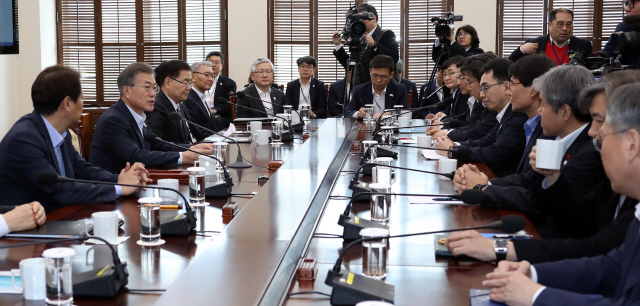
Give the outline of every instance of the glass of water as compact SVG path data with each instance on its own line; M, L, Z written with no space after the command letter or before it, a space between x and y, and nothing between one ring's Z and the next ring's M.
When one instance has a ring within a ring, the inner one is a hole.
M382 224L388 224L389 218L389 207L391 203L391 195L372 194L370 200L371 220L378 222ZM372 189L372 192L387 193L391 193L391 185L384 183L373 183L368 186Z
M145 244L151 244L158 243L161 234L160 231L160 204L163 200L161 198L153 197L145 197L138 200L141 212L140 229L140 241Z
M361 237L367 239L373 239L366 241L362 241L363 259L362 269L365 276L380 280L386 277L386 264L388 249L387 238L383 237L388 237L390 233L388 229L378 228L365 228L360 231Z
M366 104L365 107L366 115L363 121L367 123L371 123L373 120L373 115L374 105L372 104Z
M73 300L72 266L71 258L76 254L75 249L60 247L45 250L41 255L45 258L46 282L46 297L45 302L50 305L71 305Z
M272 124L272 140L271 144L274 145L278 145L282 144L283 123L282 121L273 121Z
M292 114L292 105L283 105L285 115L286 114Z
M374 162L377 157L377 151L376 146L379 142L372 140L366 140L362 141L362 152L368 156L365 156L368 162Z
M205 205L205 178L206 170L204 167L200 167L198 161L194 162L194 167L187 168L187 172L189 173L189 191L190 205L195 206L200 206Z

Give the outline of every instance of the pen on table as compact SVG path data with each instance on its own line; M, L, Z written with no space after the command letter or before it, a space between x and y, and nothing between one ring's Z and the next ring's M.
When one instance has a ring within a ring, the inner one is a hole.
M435 197L431 199L434 201L460 201L451 197Z
M494 239L529 239L533 236L529 235L519 235L501 234L492 235Z
M158 204L145 204L148 206L157 207L159 206L161 210L177 210L182 208L182 205L176 205Z

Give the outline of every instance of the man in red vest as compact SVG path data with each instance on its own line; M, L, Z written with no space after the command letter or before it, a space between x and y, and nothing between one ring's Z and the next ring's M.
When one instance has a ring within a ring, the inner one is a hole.
M549 34L535 38L529 39L522 45L512 52L508 59L514 62L518 60L524 56L539 53L544 54L559 65L569 63L571 51L582 51L586 56L591 55L592 51L592 46L591 41L573 36L573 22L574 12L568 9L560 8L551 10L549 15L548 30Z

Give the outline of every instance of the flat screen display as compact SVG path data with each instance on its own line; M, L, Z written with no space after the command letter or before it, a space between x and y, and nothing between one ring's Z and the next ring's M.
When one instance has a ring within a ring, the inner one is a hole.
M18 13L17 0L0 0L0 54L18 54L19 47L18 32Z

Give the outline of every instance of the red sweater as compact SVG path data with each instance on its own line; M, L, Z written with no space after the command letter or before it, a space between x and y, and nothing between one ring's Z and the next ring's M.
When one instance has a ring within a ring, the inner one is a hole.
M568 44L561 48L558 47L553 43L549 40L547 43L545 50L545 55L549 58L551 59L559 65L565 64L569 62L570 58L568 54L567 55L568 48Z

